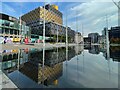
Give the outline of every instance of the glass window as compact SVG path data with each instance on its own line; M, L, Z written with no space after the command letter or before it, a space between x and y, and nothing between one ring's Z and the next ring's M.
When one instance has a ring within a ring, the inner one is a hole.
M16 29L14 32L14 33L16 36L18 32L17 31Z
M10 34L13 34L13 29L11 29L10 32Z
M2 20L0 18L0 26L2 26Z
M5 20L2 20L2 26L5 25Z
M2 34L3 34L5 29L3 27L2 30Z
M22 25L22 30L26 29L25 28L25 25Z
M19 24L16 22L18 21L14 22L14 28L19 29Z
M14 27L14 23L12 22L10 22L10 27Z
M4 26L9 26L10 24L10 22L6 20L5 20L4 24L6 25Z
M9 34L9 29L5 29L5 33L8 34Z
M0 34L2 34L2 28L0 28Z

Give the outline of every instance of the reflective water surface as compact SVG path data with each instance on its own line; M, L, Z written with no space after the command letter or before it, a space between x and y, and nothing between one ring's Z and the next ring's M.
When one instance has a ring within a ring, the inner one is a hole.
M51 87L56 88L118 88L118 64L120 61L120 47L112 47L108 48L104 46L92 46L88 45L86 46L74 46L70 47L52 48L34 49L30 49L10 50L6 50L2 51L2 69L5 74L20 88L47 88Z

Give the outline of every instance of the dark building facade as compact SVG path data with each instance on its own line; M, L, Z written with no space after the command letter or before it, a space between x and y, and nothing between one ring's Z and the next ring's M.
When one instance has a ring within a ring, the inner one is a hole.
M120 44L120 26L115 26L117 27L110 27L112 28L108 29L108 33L109 43L112 44ZM102 36L104 43L106 43L106 39L107 35L106 37L107 33L106 35L107 29L108 28L104 28L104 30L102 32Z
M98 39L99 35L98 33L92 33L88 34L89 35L87 36L91 38L91 43L98 43Z
M63 41L65 41L66 33L66 27L62 26L63 25L58 25L58 24L51 22L49 22L45 24L46 29L45 32L46 36L50 37L50 39L55 39L53 40L57 41L57 34L58 36L58 42ZM70 42L74 42L75 31L68 27L67 29L68 31L68 41ZM43 24L40 24L39 30L40 29L38 32L36 28L34 31L34 32L31 33L33 34L37 33L38 34L38 38L40 34L42 37L43 31Z
M84 44L91 44L91 38L89 37L84 37Z
M111 45L110 50L110 58L112 58L114 62L115 61L120 62L120 46L116 46L115 48L114 46L112 47Z
M120 26L118 27L119 26L115 27L111 27L111 29L109 31L109 39L110 43L113 43L120 44Z
M91 45L90 48L89 50L88 48L89 52L89 53L94 54L99 54L100 52L100 50L98 49L100 49L98 45Z

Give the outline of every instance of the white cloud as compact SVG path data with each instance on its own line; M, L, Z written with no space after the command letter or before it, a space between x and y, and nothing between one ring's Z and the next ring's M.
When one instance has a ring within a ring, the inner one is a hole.
M6 4L2 3L2 9L10 12L16 12L15 9L10 6Z
M96 2L99 0L93 0L90 2L85 2L73 7L69 10L70 13L69 14L68 21L69 19L73 19L75 20L68 22L70 23L68 23L70 27L71 23L75 23L74 24L73 28L76 28L75 21L76 13L77 11L77 18L79 19L78 23L79 25L77 26L80 26L80 23L83 22L84 28L84 32L86 37L88 33L93 32L97 32L101 33L102 29L106 26L106 15L108 16L108 20L109 28L112 26L116 26L118 22L117 20L118 14L117 16L118 11L117 7L111 2Z
M12 7L4 3L2 3L1 6L2 8L0 12L3 13L7 14L16 13L15 9Z

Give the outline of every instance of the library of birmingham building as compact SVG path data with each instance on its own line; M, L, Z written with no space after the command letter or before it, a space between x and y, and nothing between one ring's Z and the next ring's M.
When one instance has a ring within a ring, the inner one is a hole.
M47 4L44 9L44 7L39 7L21 16L21 20L11 16L4 14L0 14L0 36L4 37L8 38L6 37L12 38L12 41L16 42L17 41L19 42L21 40L26 38L26 37L31 39L32 42L34 42L38 40L38 39L41 40L43 39L43 22L45 18L45 40L48 41L52 41L56 42L58 39L58 42L65 42L66 34L66 27L63 26L63 17L62 13L58 10L58 6L54 5ZM68 27L67 26L68 34L68 42L74 42L75 31ZM45 17L44 14L44 12L45 13ZM45 12L44 11L45 9Z
M45 9L44 8L44 7L39 7L25 14L21 17L24 22L25 20L27 27L28 25L31 29L31 37L32 41L36 41L34 40L38 39L42 40L43 36L42 38L43 34L43 23L44 19L45 19L45 31L46 41L48 41L52 40L56 42L57 40L57 36L58 38L58 42L65 42L66 32L66 27L63 26L63 17L62 13L58 10L58 6L54 5L46 4L48 5L45 5ZM68 27L67 29L68 31L68 40L69 42L73 42L74 41L75 31ZM44 12L45 14L45 18L44 18ZM45 12L43 11L45 10L46 11Z

